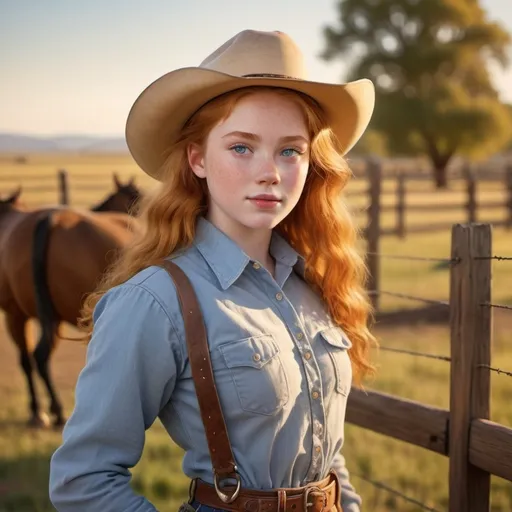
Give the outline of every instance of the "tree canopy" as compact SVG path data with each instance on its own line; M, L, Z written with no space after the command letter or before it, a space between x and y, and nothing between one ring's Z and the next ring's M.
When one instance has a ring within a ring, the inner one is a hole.
M338 23L324 28L326 46L321 56L328 61L344 57L349 67L347 81L367 76L375 83L377 99L371 126L371 130L384 135L387 151L392 154L411 155L427 155L432 162L438 187L446 186L446 166L455 153L471 158L484 157L504 147L510 139L512 120L507 107L502 104L492 82L488 66L491 61L506 67L510 35L498 23L488 20L486 13L477 0L340 0L337 5Z

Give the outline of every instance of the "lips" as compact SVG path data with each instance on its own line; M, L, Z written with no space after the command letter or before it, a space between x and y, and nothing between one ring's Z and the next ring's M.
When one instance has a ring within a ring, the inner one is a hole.
M274 209L281 203L281 199L273 195L265 194L264 194L248 198L252 204L257 208L261 210L265 209L266 210Z
M263 194L252 197L251 197L248 199L255 200L268 201L277 202L281 202L281 199L276 196L269 194Z

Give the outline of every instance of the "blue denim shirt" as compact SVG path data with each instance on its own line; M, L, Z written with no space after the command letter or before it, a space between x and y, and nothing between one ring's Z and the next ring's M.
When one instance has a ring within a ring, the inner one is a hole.
M269 250L276 262L275 278L256 261L252 261L235 243L205 219L198 220L195 244L172 259L187 273L198 296L206 327L215 379L234 455L244 487L259 489L301 486L325 476L333 467L341 479L343 512L358 512L361 500L350 484L344 458L340 453L343 442L346 405L352 378L351 364L347 352L351 344L344 332L333 323L322 301L303 280L304 260L274 231ZM149 267L105 294L94 310L95 327L87 352L87 360L77 382L75 408L63 431L63 442L51 458L50 497L57 511L149 512L157 509L131 489L129 469L137 463L142 453L146 430L159 418L174 441L185 451L183 469L187 476L213 483L211 462L188 361L183 322L174 285L167 272L159 267Z

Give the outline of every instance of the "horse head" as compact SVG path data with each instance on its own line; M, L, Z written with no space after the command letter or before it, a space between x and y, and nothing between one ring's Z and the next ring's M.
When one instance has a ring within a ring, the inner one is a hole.
M116 191L110 195L101 203L93 208L92 211L113 211L125 213L129 213L134 204L141 198L142 194L139 188L135 184L135 177L133 177L126 183L122 183L115 171L113 174L113 180Z
M22 191L22 187L20 186L10 195L4 199L0 198L0 213L11 211L18 208L15 208L20 205L19 203L19 199L21 195Z

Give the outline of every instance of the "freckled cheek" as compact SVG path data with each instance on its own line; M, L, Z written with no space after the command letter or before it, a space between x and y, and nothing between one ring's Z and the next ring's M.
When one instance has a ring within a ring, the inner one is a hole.
M210 165L207 171L210 186L224 193L231 191L237 190L241 184L247 181L247 172L230 159L219 159L215 161L210 161Z

